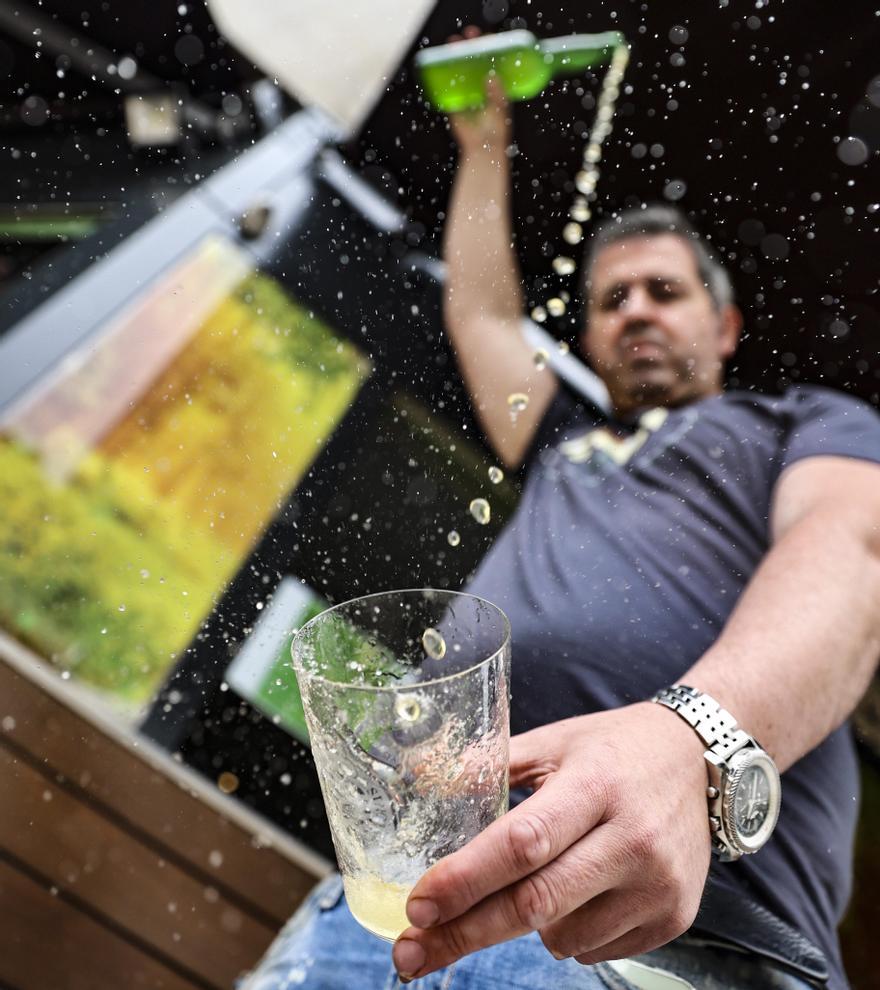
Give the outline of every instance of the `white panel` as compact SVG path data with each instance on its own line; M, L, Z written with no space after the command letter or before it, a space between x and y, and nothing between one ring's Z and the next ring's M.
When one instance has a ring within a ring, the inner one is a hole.
M274 78L305 106L317 106L353 132L377 102L414 37L434 5L433 0L277 0L207 0L211 15L224 35L270 78Z

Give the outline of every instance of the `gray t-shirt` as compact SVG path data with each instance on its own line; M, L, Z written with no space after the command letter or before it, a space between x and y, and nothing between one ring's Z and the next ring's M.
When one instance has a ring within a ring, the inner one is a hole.
M531 451L524 494L514 518L483 560L467 590L504 608L512 625L512 732L650 698L656 690L677 681L718 637L738 598L769 548L768 516L774 485L787 465L814 455L839 455L880 462L880 419L870 405L822 387L791 387L779 398L736 390L676 409L655 409L629 424L606 421L561 391L544 417ZM833 986L844 986L836 929L849 897L853 837L858 808L858 768L849 729L844 725L784 774L782 811L775 834L760 853L731 864L713 863L710 881L750 897L805 934L829 956Z

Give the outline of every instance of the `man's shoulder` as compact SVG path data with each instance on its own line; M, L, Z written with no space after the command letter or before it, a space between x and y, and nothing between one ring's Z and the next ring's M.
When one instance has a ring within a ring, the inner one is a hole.
M877 416L877 410L866 401L841 390L813 384L800 384L789 386L779 393L767 393L745 390L728 390L720 398L724 407L750 408L768 415L797 419L831 412L844 413L850 412Z

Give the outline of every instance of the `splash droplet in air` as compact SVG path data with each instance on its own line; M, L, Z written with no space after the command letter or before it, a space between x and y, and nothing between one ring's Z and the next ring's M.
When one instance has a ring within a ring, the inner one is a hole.
M578 191L586 196L594 191L597 183L598 176L594 170L583 170L578 172L575 178L575 183Z
M491 516L491 512L489 504L484 498L474 498L469 505L469 510L471 515L479 524L484 525L489 523Z
M546 350L542 349L538 349L533 356L533 361L537 370L543 370L547 365L549 356Z
M440 660L445 656L446 650L445 640L440 632L432 627L427 627L422 634L422 644L425 651L431 659Z
M565 314L566 308L565 302L560 297L555 297L548 300L547 305L548 311L555 317L559 317Z
M529 399L527 395L523 393L516 392L509 395L507 401L512 421L515 422L518 415L526 409L529 403Z
M583 237L583 230L579 223L573 221L566 224L563 230L563 237L566 242L571 245L580 243Z
M219 776L217 782L218 787L223 793L230 794L236 791L239 786L239 779L236 774L228 771L224 771Z
M552 263L554 270L558 275L565 276L572 274L576 269L576 263L572 258L565 256L557 256Z
M455 530L451 530L447 535L447 541L450 546L455 547L460 544L460 537L459 533Z
M531 317L535 322L542 323L546 321L547 313L543 306L535 306L531 311Z
M397 699L395 707L398 717L403 721L410 723L417 721L421 713L421 706L416 698L409 695L402 695Z
M577 199L568 213L571 219L580 223L584 223L589 220L591 216L591 212L585 200Z
M491 466L488 470L488 477L493 484L498 484L504 479L504 474L502 470L496 466Z
M596 164L601 158L601 148L599 144L594 142L588 144L584 154L585 161L590 164Z
M563 340L560 340L557 346L558 352L563 355L568 354L570 350L570 347L567 341Z

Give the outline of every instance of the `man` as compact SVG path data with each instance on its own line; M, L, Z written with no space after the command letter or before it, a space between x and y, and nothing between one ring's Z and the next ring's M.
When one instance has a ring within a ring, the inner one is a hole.
M585 267L587 315L581 348L608 387L614 410L607 418L568 395L548 370L538 370L519 332L523 304L509 226L509 123L502 95L493 87L485 113L453 122L461 154L446 230L446 325L487 438L507 466L527 465L527 482L517 514L483 562L468 589L506 609L513 635L511 786L534 792L464 848L438 863L420 880L407 902L410 927L395 944L392 958L404 983L463 960L431 986L579 987L688 986L714 988L846 986L835 929L847 901L857 794L856 758L845 722L872 677L880 646L880 422L869 406L821 388L795 388L778 398L722 390L723 364L735 350L741 322L726 275L678 213L661 208L623 216L595 236ZM276 986L285 966L308 960L302 983L311 987L392 985L381 943L356 929L333 884L322 889L295 921L246 990ZM755 855L738 856L772 832L778 797L771 758L782 773L783 810L772 836ZM526 392L529 405L512 421L506 397ZM759 765L737 778L731 767L745 754ZM637 956L654 971L607 963Z

